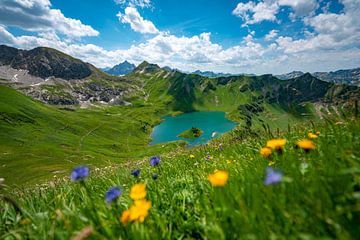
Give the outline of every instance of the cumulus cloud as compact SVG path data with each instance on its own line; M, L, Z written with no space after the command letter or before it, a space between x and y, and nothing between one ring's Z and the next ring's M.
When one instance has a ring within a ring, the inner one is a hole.
M152 37L139 44L135 44L125 49L119 49L110 51L93 44L84 44L76 39L64 39L58 30L41 31L35 36L14 36L5 24L0 24L0 44L6 44L22 48L29 49L39 46L45 46L54 48L93 64L98 67L108 67L125 60L138 64L144 60L164 66L169 66L184 70L191 71L196 69L238 73L242 72L259 74L268 73L276 74L299 69L305 71L323 71L360 66L360 21L357 15L360 8L360 2L356 0L340 0L344 7L343 11L337 14L328 12L317 15L307 15L301 18L307 33L301 38L296 38L292 36L280 35L277 30L271 30L265 37L266 42L256 39L255 32L249 31L248 35L239 43L230 47L224 47L212 41L210 32L206 32L192 36L176 36L172 34L160 31L149 21L143 19L134 7L127 7L131 10L119 16L121 21L122 17L136 31L144 33L155 33ZM25 6L31 8L35 5L33 0L22 1L16 0ZM247 20L261 19L251 14ZM254 7L258 3L251 3ZM271 4L276 1L267 2ZM45 4L48 0L43 0Z
M268 41L269 41L275 38L278 34L278 30L273 30L275 29L271 30L266 36L265 34L265 40Z
M298 17L302 17L314 12L318 5L317 0L265 0L258 2L250 1L246 3L241 2L237 4L236 8L231 12L236 16L240 17L244 22L243 26L259 23L263 21L278 21L276 16L279 11L281 7L287 6L291 8L294 12L290 14L290 18Z
M267 1L256 3L252 1L245 3L240 2L233 11L232 13L237 16L243 19L245 25L258 23L266 20L269 21L273 21L277 20L275 15L277 14L279 8L277 3L273 1Z
M296 16L303 16L307 15L315 10L318 6L318 4L316 0L279 0L278 2L279 6L287 6L291 7L294 11Z
M151 21L147 20L144 19L137 10L136 8L132 7L128 7L125 9L125 13L118 12L117 16L122 23L128 23L133 30L137 32L144 33L155 34L159 33L159 31Z
M14 26L28 31L32 31L36 32L41 31L43 32L48 31L54 31L72 37L94 36L98 36L99 32L88 25L84 24L79 20L65 17L59 9L52 9L51 4L49 0L0 0L0 24L7 26Z
M356 0L342 0L341 2L344 6L344 11L338 14L332 13L323 13L316 16L306 17L304 20L304 24L310 26L314 29L314 33L302 39L294 39L290 37L286 37L282 36L277 39L278 45L288 53L294 53L306 51L311 51L331 49L339 49L355 47L359 47L360 37L360 20L358 17L358 13L360 9L360 1Z
M120 5L128 5L134 7L138 7L136 6L143 8L152 6L151 5L151 0L114 0L115 2L116 3Z

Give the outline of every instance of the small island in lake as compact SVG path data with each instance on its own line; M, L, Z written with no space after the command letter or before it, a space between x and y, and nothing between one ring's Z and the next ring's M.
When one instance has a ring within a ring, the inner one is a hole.
M192 127L192 128L185 131L179 134L178 137L187 138L192 139L200 137L203 133L204 132L200 129L195 127Z

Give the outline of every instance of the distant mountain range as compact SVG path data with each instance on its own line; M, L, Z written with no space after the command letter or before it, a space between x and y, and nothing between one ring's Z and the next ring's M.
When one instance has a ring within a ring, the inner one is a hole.
M206 77L213 78L223 77L236 76L255 76L255 74L249 74L241 73L237 74L225 73L218 73L210 71L203 71L197 70L191 73Z
M360 68L353 68L355 69L340 70L332 72L315 72L310 74L324 81L340 84L348 84L360 86ZM294 71L289 73L280 75L276 75L276 77L282 80L287 80L296 77L298 77L304 74L304 72L298 71Z
M126 61L121 64L129 73L121 77L107 75L92 65L53 49L40 47L27 51L1 45L0 50L0 83L14 88L34 98L46 103L58 105L79 105L85 107L96 103L105 104L126 105L139 102L155 104L163 104L167 109L186 112L205 109L233 111L237 114L252 111L260 111L263 103L277 104L283 107L296 106L309 102L328 104L350 102L350 99L358 100L360 96L358 87L341 84L336 84L323 81L308 73L304 74L297 72L287 75L291 79L281 80L270 74L259 76L240 75L236 76L220 73L218 77L208 72L212 77L184 73L168 67L161 68L157 65L145 61L133 69L134 66ZM343 70L328 74L317 73L321 76L336 76L341 83L341 76L345 77L344 82L356 83L354 79L358 70ZM286 76L279 76L284 79Z
M134 64L127 62L129 61L125 61L111 68L107 68L103 69L102 70L107 73L114 76L122 76L130 73L134 70L136 66Z
M324 81L340 84L360 85L360 68L356 68L354 69L340 70L333 72L316 72L310 74ZM106 68L100 69L103 71L111 75L116 76L122 76L131 73L136 67L135 65L128 62L129 61L125 61L111 68ZM236 74L208 71L197 70L193 72L183 72L186 73L196 74L198 75L210 78L226 77L235 76L257 76L254 74L248 74L242 73ZM288 73L274 76L282 80L286 80L298 77L305 74L305 72L299 71L295 71ZM162 68L167 71L182 71L175 69L166 66Z

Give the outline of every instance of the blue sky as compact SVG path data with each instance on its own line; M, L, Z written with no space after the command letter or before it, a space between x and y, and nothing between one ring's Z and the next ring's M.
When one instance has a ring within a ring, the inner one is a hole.
M360 11L360 0L354 0L214 0L125 0L0 0L0 43L26 49L30 49L37 46L46 46L55 48L93 64L98 67L109 67L125 60L138 64L144 60L164 66L168 66L191 72L197 69L236 73L272 73L277 74L295 70L310 71L327 71L360 66L360 21L357 16Z

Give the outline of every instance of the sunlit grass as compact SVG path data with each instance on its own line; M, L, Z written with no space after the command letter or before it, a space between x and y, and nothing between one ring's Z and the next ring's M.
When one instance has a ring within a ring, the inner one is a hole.
M329 121L315 125L308 124L292 126L286 131L275 133L234 131L207 145L191 149L174 151L161 154L160 164L150 164L149 160L105 171L90 169L89 177L83 181L54 183L40 189L14 189L2 186L2 193L14 200L19 206L22 212L17 211L9 201L1 203L1 237L7 239L68 239L75 236L89 236L94 239L315 239L359 239L360 205L360 125L358 120L347 119L340 121ZM145 198L141 188L137 193L144 201L138 211L144 214L132 221L122 220L123 214L135 205L134 194L131 198L131 190L136 184L145 184L146 188ZM275 146L271 155L261 155L260 150L272 139L286 139L286 143L281 142L281 151ZM315 133L320 131L319 137L310 139L313 145L307 151L302 147L296 147L299 140L307 139L309 131ZM122 195L110 203L105 202L105 194L109 189L116 186L122 190ZM223 171L221 176L215 177L215 186L208 177L215 172ZM136 178L130 173L139 168L140 173ZM272 171L266 172L270 162ZM269 185L266 177L273 177ZM158 179L152 178L155 173ZM268 176L275 173L279 175Z

